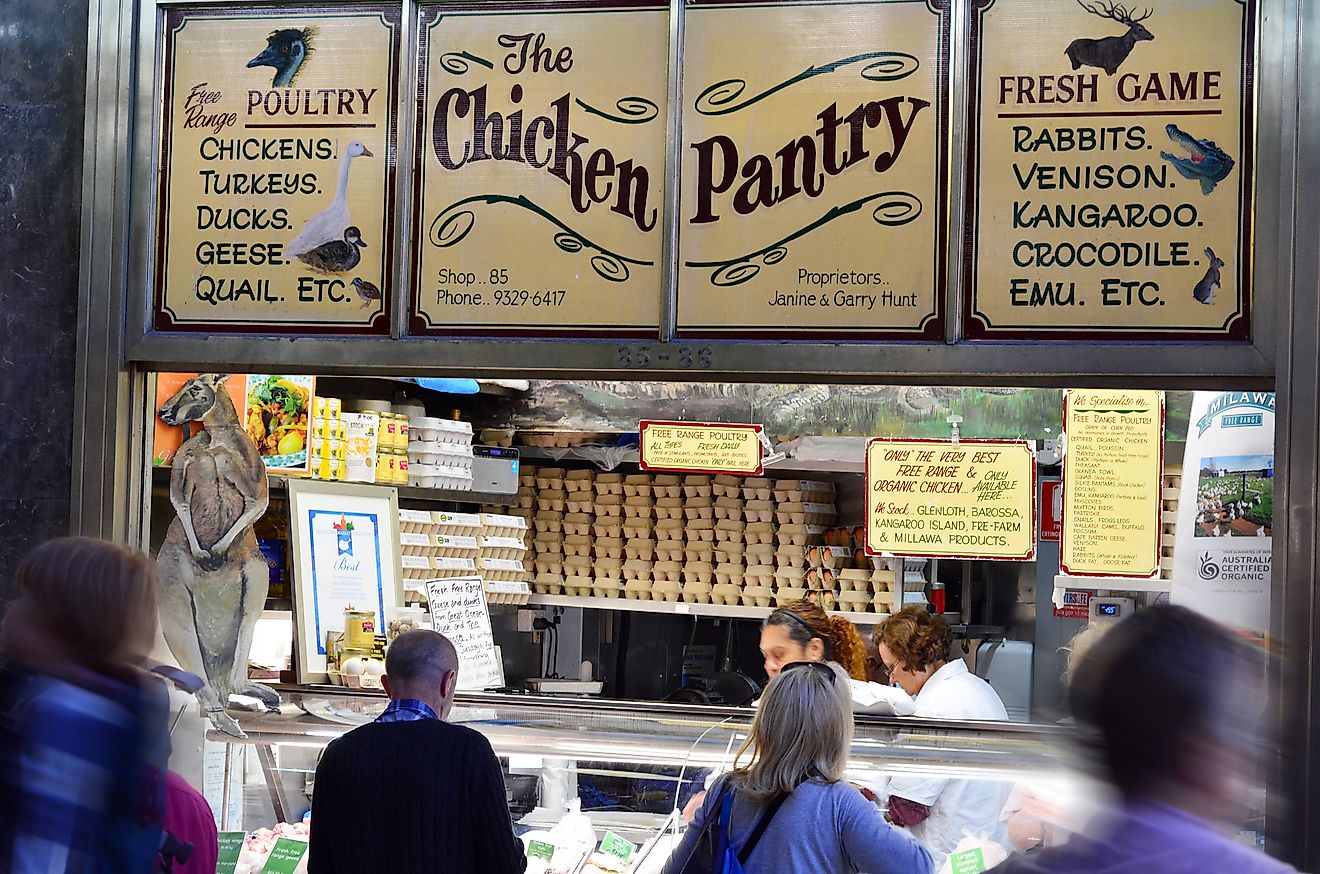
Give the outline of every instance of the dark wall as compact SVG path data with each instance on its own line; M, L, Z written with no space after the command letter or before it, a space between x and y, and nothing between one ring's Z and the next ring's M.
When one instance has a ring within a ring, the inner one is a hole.
M7 589L17 559L37 540L68 533L75 350L78 298L81 180L88 0L5 0L0 3L0 130L5 131L0 156L0 595Z

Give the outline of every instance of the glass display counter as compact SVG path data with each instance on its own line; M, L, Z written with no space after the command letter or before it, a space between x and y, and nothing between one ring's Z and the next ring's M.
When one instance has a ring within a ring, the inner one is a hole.
M601 836L609 829L640 844L678 823L675 814L701 789L708 774L728 769L751 724L754 709L500 694L460 694L449 720L482 732L503 764L511 815L518 832L553 827L576 797ZM1069 779L1076 771L1064 751L1070 731L1064 728L984 722L955 722L858 715L847 779L884 797L883 784L894 776L918 775L1041 785ZM387 702L383 695L321 688L285 688L283 714L249 714L238 719L248 737L242 741L211 731L208 739L225 743L226 773L247 774L237 820L222 823L223 829L250 830L281 821L298 821L315 802L314 770L321 750L336 737L379 716Z

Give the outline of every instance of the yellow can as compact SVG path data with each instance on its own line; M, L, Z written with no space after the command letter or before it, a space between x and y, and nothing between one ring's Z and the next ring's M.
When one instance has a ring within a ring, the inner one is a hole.
M409 461L406 452L396 452L393 457L393 469L394 477L393 482L397 485L407 485L409 481Z
M375 480L378 484L389 484L393 482L394 478L392 460L394 456L388 451L380 451L377 457Z
M344 614L345 618L345 645L347 649L365 649L369 650L374 646L376 630L376 612L350 610L346 609Z

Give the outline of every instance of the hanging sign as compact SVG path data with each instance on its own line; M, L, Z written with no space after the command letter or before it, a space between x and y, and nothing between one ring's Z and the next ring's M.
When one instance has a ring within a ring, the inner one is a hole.
M457 688L461 690L481 690L504 686L503 666L494 642L484 584L480 575L429 581L425 587L434 630L448 638L455 647L460 665Z
M1270 625L1270 587L1272 576L1275 396L1268 392L1194 392L1185 452L1175 540L1171 598L1176 603L1183 604L1221 622L1255 633L1267 633Z
M724 474L758 476L762 473L763 428L759 425L650 421L641 421L640 426L640 462L643 469L651 471L670 471L701 474Z
M949 441L872 439L868 444L866 462L867 553L905 556L1027 560L1035 558L1036 506L1035 449L1025 441L962 440L956 445Z
M1255 0L1170 0L1136 5L1105 0L973 0L972 33L967 289L964 317L969 338L1150 339L1249 340L1254 172L1253 64L1256 10Z
M160 331L387 334L394 245L395 136L398 77L399 7L347 6L334 11L308 7L166 11L153 326Z
M564 4L529 2L510 7L476 3L422 7L414 237L413 334L441 334L655 336L659 323L665 173L668 24L668 3Z
M687 5L683 67L683 132L678 333L690 337L838 338L847 337L934 339L941 337L947 227L945 178L948 170L948 18L946 1L714 3L695 0Z
M1163 392L1147 391L1072 389L1064 393L1063 519L1060 566L1065 575L1150 578L1159 574L1161 549L1164 410Z

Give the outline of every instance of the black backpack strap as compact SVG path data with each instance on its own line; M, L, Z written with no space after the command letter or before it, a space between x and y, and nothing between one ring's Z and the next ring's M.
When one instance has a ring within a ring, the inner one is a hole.
M781 793L772 800L743 847L738 853L738 860L744 866L772 820L788 797L788 794Z

